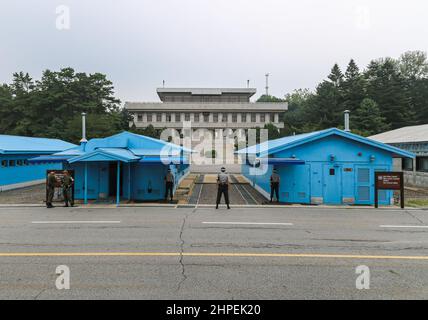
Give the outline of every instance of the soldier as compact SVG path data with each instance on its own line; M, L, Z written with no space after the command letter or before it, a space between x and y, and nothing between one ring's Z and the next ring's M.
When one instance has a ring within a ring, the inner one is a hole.
M277 169L273 169L273 172L270 178L270 185L271 189L270 200L271 203L273 201L274 193L275 193L277 201L278 203L279 201L279 189L280 177L277 173Z
M224 195L225 201L227 205L227 209L230 209L229 202L229 194L228 190L229 184L229 178L225 168L223 166L221 169L221 173L218 174L217 183L218 188L216 204L216 209L218 209L218 206L221 200L221 197L223 193Z
M74 205L74 203L72 195L72 188L74 183L74 179L71 177L70 173L66 170L65 169L64 174L62 181L63 197L64 197L65 207L71 206L72 208Z
M53 208L52 202L53 200L55 189L57 182L56 177L54 172L52 171L53 172L49 172L47 179L47 197L46 204L47 208Z
M169 199L168 198L168 193L170 196L170 201L173 201L173 194L174 180L174 176L171 171L171 169L168 169L168 171L164 179L165 181L165 200Z

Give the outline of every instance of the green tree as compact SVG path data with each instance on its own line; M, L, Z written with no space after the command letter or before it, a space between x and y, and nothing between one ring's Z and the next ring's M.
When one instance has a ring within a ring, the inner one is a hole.
M392 129L398 128L415 123L415 113L411 103L407 84L402 74L400 73L398 61L390 58L373 60L369 65L365 73L367 81L367 96L376 102L381 110L382 116L386 118L387 123L390 123Z
M355 112L356 113L351 114L351 130L353 125L360 135L367 136L386 131L389 129L389 125L386 122L384 117L382 117L381 112L376 102L371 99L367 98L362 101L360 105Z
M279 129L273 124L271 123L269 123L264 125L264 129L267 129L268 131L268 139L271 140L277 139L281 137L282 136Z
M257 102L283 102L286 100L270 95L261 95L257 100Z
M344 79L341 86L343 94L343 108L352 112L358 108L362 101L365 97L365 83L364 78L361 73L357 65L353 59L351 59L347 67L345 74Z

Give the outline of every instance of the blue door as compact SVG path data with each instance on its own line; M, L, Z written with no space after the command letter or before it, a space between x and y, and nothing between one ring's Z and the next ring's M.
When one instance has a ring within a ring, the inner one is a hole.
M342 173L341 166L335 165L324 165L323 170L323 195L325 204L342 204Z
M388 171L388 168L384 166L368 167L370 166L356 166L356 204L364 204L369 205L374 204L374 173L377 171ZM383 204L385 205L389 204L391 192L384 190L380 190L378 195L379 197L379 204Z
M309 165L286 165L278 167L278 173L281 177L280 188L280 201L291 203L310 203L310 169Z
M356 204L371 204L373 201L373 175L372 171L370 167L366 167L358 166L356 169Z

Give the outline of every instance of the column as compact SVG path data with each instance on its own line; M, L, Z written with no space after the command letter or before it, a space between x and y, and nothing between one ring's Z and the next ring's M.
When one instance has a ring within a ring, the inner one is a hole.
M120 200L120 161L117 161L117 188L116 192L117 190L116 199L116 205L119 206Z
M275 123L279 123L279 114L277 113L275 113L274 117L274 121Z
M85 162L84 171L84 204L87 204L88 202L88 177L87 162Z

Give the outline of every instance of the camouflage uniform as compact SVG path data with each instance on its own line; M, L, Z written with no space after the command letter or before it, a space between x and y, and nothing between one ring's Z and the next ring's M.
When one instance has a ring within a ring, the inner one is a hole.
M67 207L68 207L70 203L70 207L71 206L75 205L74 204L72 196L72 188L74 181L74 179L68 174L64 176L62 181L63 195L66 208Z
M48 208L52 207L52 203L54 195L55 189L57 182L56 178L54 174L49 173L48 175L47 182L47 199L46 204Z

